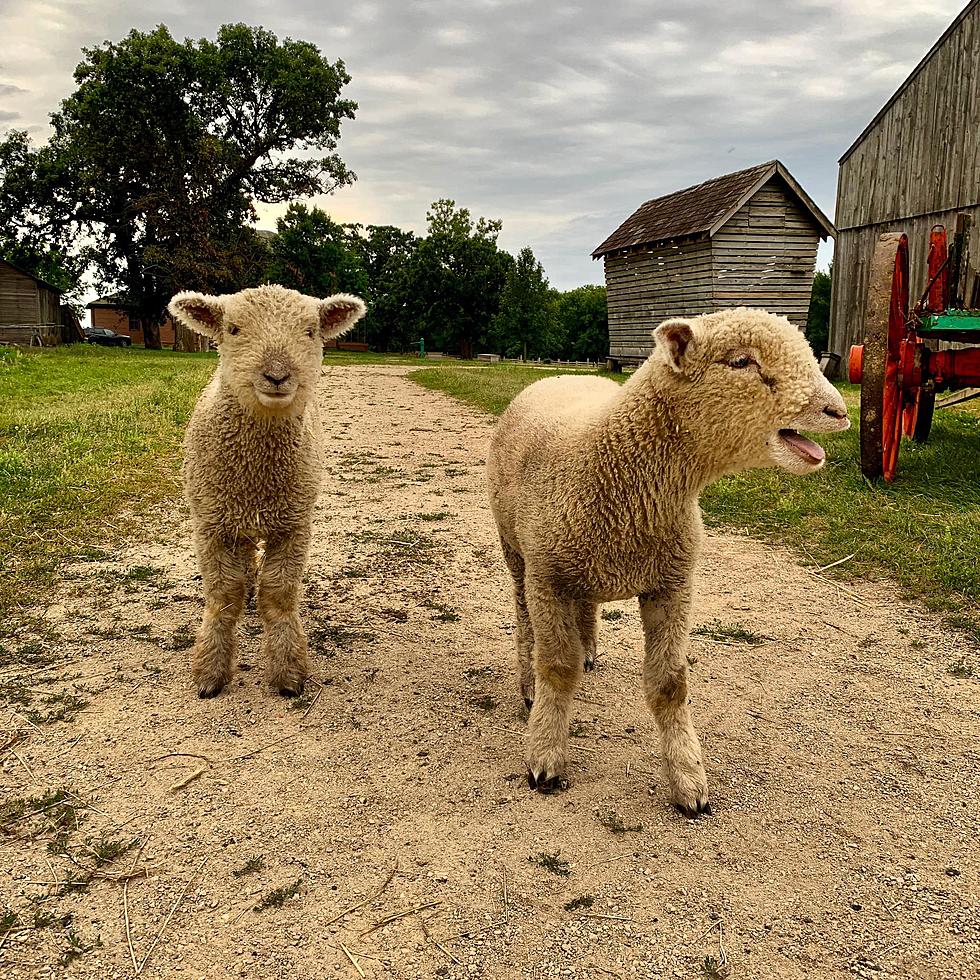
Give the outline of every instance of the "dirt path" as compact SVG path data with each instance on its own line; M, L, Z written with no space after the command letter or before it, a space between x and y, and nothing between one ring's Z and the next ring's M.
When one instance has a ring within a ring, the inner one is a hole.
M510 596L483 490L482 465L490 429L488 417L412 385L396 368L332 368L324 376L331 472L321 499L305 606L318 682L296 706L263 690L254 611L242 625L242 670L221 698L200 702L191 691L186 648L201 608L184 515L162 516L157 538L65 569L65 595L47 611L48 630L6 641L4 731L24 737L3 752L0 780L8 819L19 799L35 798L0 836L0 899L19 916L0 951L4 977L61 976L58 958L71 953L69 976L131 977L124 903L137 962L163 930L143 977L356 978L710 977L723 945L734 977L968 977L980 962L978 819L980 684L949 674L963 643L883 585L834 586L765 544L712 535L701 573L697 620L710 628L693 642L693 703L713 792L714 816L693 823L672 812L658 783L656 731L639 695L639 618L632 604L611 604L601 625L599 670L587 677L577 705L571 789L550 799L527 791L522 765L523 710L513 682ZM140 841L78 890L49 882L79 881L118 842ZM736 623L757 636L753 646L723 629ZM35 799L59 787L76 793L60 801ZM88 702L83 709L56 692L70 692Z

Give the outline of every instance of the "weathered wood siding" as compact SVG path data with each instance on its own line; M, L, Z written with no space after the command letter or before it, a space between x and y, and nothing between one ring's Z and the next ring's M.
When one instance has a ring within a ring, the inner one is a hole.
M60 294L55 290L39 282L29 275L1 260L0 261L0 325L17 325L21 326L35 324L60 325L61 321L60 306Z
M720 228L712 239L713 309L722 309L741 306L761 308L785 316L802 329L806 324L812 287L819 232L811 216L800 207L781 179L775 177L768 182Z
M611 357L646 357L651 349L651 333L658 323L671 316L692 316L735 306L759 307L786 316L802 329L808 314L819 231L811 216L802 209L782 180L776 176L757 191L712 238L654 246L625 253L611 253L604 256Z
M712 311L712 279L711 242L704 240L665 244L625 253L609 253L604 258L611 357L646 357L652 348L651 333L658 323L671 316L692 316Z
M968 275L971 279L980 266L980 18L980 3L973 3L934 52L906 82L871 128L841 161L838 186L836 221L839 232L835 256L830 347L843 357L852 344L861 342L864 332L863 315L871 255L881 233L902 230L909 234L911 291L917 300L927 283L926 267L929 231L934 224L944 224L952 232L958 210L973 214Z
M0 260L0 324L37 324L42 322L37 282L32 278Z
M61 341L61 326L56 324L30 324L16 325L0 324L0 344L29 347L34 346L58 346Z

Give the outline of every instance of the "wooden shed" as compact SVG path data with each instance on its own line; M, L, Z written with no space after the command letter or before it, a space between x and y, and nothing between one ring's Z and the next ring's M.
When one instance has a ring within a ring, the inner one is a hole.
M644 358L651 352L651 333L657 323L670 316L691 316L739 306L762 308L786 316L802 329L808 313L818 241L834 235L834 226L781 163L774 160L646 202L591 253L604 259L607 295L611 366Z
M0 259L0 342L28 346L54 346L61 342L62 329L61 300L62 292L58 288L5 260Z
M944 224L952 235L958 211L973 215L966 274L967 303L980 303L973 294L980 265L980 0L970 2L840 159L836 219L839 232L835 249L830 338L830 349L845 359L851 345L863 341L865 301L872 253L882 232L903 231L909 235L911 302L917 301L928 282L927 265L930 231L935 224Z

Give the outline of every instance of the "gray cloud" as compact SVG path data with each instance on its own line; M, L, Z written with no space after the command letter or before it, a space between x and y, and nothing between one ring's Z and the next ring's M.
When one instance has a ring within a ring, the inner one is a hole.
M423 228L426 207L435 197L450 196L474 212L504 219L503 245L513 250L530 243L559 287L601 279L601 266L589 260L589 251L643 200L727 171L778 156L832 216L838 158L958 11L963 0L787 0L780 4L742 0L696 0L670 6L639 1L565 3L557 10L510 0L345 3L314 0L281 0L272 11L264 2L217 0L202 8L177 0L156 4L151 16L134 4L92 0L83 13L69 0L22 0L15 10L0 15L6 48L0 69L9 81L30 91L4 93L5 110L16 110L25 124L40 125L72 86L71 73L80 47L165 21L177 37L212 35L218 24L239 19L317 43L329 58L343 57L353 78L349 94L361 104L355 121L346 125L340 151L359 177L358 184L320 203L342 218ZM54 7L60 15L43 52L34 41L38 18ZM263 222L271 221L277 210L262 209Z

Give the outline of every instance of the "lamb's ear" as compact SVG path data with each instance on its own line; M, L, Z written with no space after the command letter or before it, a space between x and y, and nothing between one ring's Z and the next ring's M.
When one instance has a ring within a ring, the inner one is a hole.
M656 348L662 350L666 361L673 370L679 373L684 373L685 361L692 349L694 340L694 334L691 321L678 318L665 321L656 328L653 334Z
M320 300L318 306L321 338L326 341L342 335L350 330L358 320L362 318L366 312L366 304L357 296L342 293L333 295L325 299Z
M187 291L175 295L167 307L172 316L186 327L215 341L220 341L222 334L224 311L224 305L222 297Z

